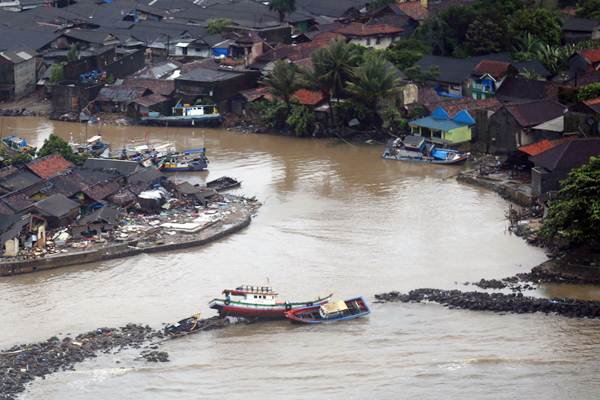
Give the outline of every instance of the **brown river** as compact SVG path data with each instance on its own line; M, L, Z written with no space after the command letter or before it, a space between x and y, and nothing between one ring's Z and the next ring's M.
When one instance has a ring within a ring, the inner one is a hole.
M333 292L339 297L363 295L372 301L375 293L424 287L465 289L462 282L504 277L527 270L546 259L544 252L507 233L507 203L495 194L458 183L453 178L461 168L415 164L380 160L381 145L354 146L327 141L238 133L222 130L89 126L87 136L99 133L117 149L133 141L174 141L181 148L207 146L211 172L181 175L197 182L229 174L244 181L239 193L256 197L264 204L248 229L204 248L122 259L0 279L0 347L135 321L157 327L200 311L205 316L213 315L206 303L222 291L242 283L271 285L290 299L309 298ZM389 304L373 304L370 317L345 323L317 326L297 326L284 322L241 325L166 342L160 348L170 354L171 362L156 365L135 360L139 349L103 356L77 365L75 371L58 373L32 383L22 399L356 399L439 398L490 399L597 399L600 388L600 321L540 315L507 315L447 309L435 304ZM86 135L83 125L53 122L35 118L4 118L3 133L23 136L39 146L51 132L82 142ZM536 295L600 298L600 287L545 286Z

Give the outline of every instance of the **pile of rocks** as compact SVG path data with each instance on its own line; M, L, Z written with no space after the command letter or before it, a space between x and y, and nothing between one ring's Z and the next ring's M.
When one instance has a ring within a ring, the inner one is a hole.
M577 317L600 318L600 302L569 299L548 299L523 296L520 292L511 294L476 292L465 292L458 290L446 290L423 288L410 291L407 295L396 291L374 295L381 302L434 302L445 305L453 309L465 309L483 311L520 313L533 313L540 312L548 314L552 313L568 317Z

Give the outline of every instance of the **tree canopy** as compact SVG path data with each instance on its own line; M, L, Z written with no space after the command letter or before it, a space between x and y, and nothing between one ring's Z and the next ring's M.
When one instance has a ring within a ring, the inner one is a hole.
M271 94L281 99L286 105L289 108L292 95L299 89L302 87L300 79L300 75L297 67L294 64L281 60L275 62L273 70L261 81L269 90Z
M269 10L277 12L281 23L285 20L285 16L288 15L296 10L295 4L295 0L271 0L269 6Z
M40 157L44 157L53 154L57 154L61 156L67 160L72 162L78 164L82 163L85 158L78 154L74 153L70 145L64 140L57 135L51 134L44 142L42 146L38 151L37 156Z
M234 23L229 19L225 18L218 18L216 19L212 19L207 22L207 24L206 29L208 33L213 34L217 34L221 33L228 27Z
M547 218L545 219L542 234L548 238L564 237L573 244L578 244L588 241L598 242L600 238L600 157L591 157L588 163L579 168L572 170L568 177L561 184L557 199L550 205Z

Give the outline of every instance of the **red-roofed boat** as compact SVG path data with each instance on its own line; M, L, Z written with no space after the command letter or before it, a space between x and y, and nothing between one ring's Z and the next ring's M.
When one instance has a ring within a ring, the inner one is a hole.
M223 291L225 298L221 299L214 299L209 302L209 307L217 310L221 316L230 316L250 318L273 319L284 319L286 310L287 311L318 305L328 302L333 294L308 301L294 302L281 300L276 292L271 287L265 286L253 286L243 285L231 290L227 289Z

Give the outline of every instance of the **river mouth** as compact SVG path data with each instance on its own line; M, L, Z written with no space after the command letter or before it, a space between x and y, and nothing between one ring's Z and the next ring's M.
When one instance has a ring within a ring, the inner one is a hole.
M222 130L127 127L89 127L88 135L99 133L116 147L148 135L151 141L175 141L180 148L207 146L210 172L178 175L197 182L229 174L243 181L242 188L233 192L255 197L264 204L248 229L204 248L147 255L0 279L0 327L0 347L40 340L51 336L134 322L157 326L199 312L211 315L206 303L226 288L243 283L271 285L290 299L312 297L333 292L338 297L373 294L393 290L407 291L421 286L463 290L462 282L490 278L502 278L526 271L547 259L543 251L508 233L505 217L507 203L494 193L458 183L452 178L464 167L438 166L380 160L381 146L335 144L331 141L236 133ZM491 398L514 397L548 398L557 396L545 382L552 379L554 389L581 398L593 398L590 384L600 372L600 355L592 349L600 338L600 322L539 315L499 315L447 309L435 304L375 304L369 318L325 327L298 327L282 322L242 326L190 337L164 345L173 360L168 365L144 366L125 355L118 360L109 355L85 363L73 373L61 373L34 384L24 398L81 399L114 397L151 399L208 398L307 398L397 398L400 390L414 396ZM85 126L33 118L4 118L3 132L28 138L37 146L52 132L77 141L85 138Z

